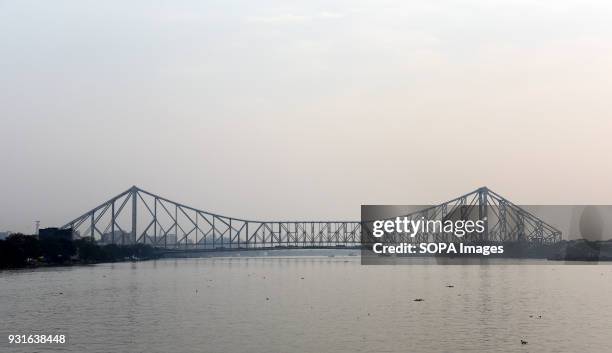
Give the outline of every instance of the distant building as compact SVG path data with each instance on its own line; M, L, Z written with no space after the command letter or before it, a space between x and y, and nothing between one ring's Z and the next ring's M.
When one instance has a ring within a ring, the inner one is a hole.
M73 231L72 228L62 229L57 228L53 227L48 228L43 228L39 230L39 240L52 239L59 239L72 240L72 235Z
M173 245L177 243L177 235L175 234L167 234L166 237L166 241L165 239L166 244L171 244Z
M114 244L119 245L129 245L134 243L133 238L131 233L120 231L122 230L115 230L114 235L110 232L102 234L101 239L97 242L102 245Z
M151 235L147 234L144 238L144 243L146 244L157 245L173 245L177 243L177 236L174 234L168 234L164 236L163 234L159 234L156 236Z

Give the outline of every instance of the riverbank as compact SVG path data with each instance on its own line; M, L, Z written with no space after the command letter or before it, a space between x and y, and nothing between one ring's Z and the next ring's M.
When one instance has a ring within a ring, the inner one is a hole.
M156 259L163 257L191 257L195 254L181 252L171 253L164 252L149 245L142 244L124 245L99 245L87 238L72 240L61 238L48 238L41 240L37 236L20 234L13 234L4 240L0 240L0 269L12 269L45 267L86 265L102 263L140 261ZM540 245L523 242L514 242L504 243L504 254L489 256L493 258L498 257L520 259L546 259L552 261L586 261L595 262L612 261L612 241L589 241L581 240L563 241L553 244L544 244ZM358 254L357 249L346 249L351 257ZM301 250L288 248L281 250L290 251L293 256ZM338 249L328 249L332 251L345 250L339 247ZM240 253L240 249L234 249L234 253ZM326 252L324 255L334 256ZM268 250L263 251L267 254Z
M66 266L84 265L101 263L131 261L138 261L154 259L161 257L161 253L150 245L138 244L121 246L117 245L99 245L88 239L69 240L62 238L52 238L40 240L36 236L20 234L12 234L5 240L0 240L0 269L34 268L39 267Z

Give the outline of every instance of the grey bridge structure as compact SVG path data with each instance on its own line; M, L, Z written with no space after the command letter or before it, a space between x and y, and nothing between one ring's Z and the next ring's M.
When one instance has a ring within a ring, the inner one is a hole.
M63 229L73 229L73 238L86 238L101 244L115 244L119 245L142 244L173 251L207 251L318 248L358 247L375 241L371 234L371 221L266 221L248 220L220 215L182 204L133 186L62 226ZM561 232L524 209L512 203L486 187L482 187L464 195L435 206L426 207L407 216L411 219L424 217L429 220L486 218L486 230L475 239L464 239L468 240L495 242L528 242L536 244L550 244L562 240ZM451 234L437 233L423 233L407 241L419 242L432 241L449 241Z

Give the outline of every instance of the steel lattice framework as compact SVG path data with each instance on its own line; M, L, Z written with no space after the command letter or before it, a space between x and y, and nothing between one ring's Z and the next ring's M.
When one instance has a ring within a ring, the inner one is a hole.
M486 187L482 187L474 191L439 205L427 207L404 216L409 220L416 220L421 219L434 221L485 220L484 224L485 228L484 232L468 234L461 238L457 238L453 233L446 233L437 228L435 232L419 232L416 236L412 237L405 233L387 233L385 239L386 243L394 243L411 242L415 243L428 242L528 242L532 244L552 244L562 240L562 234L560 230L545 222L523 208L516 205ZM371 244L382 241L372 236L372 222L362 222L364 231L362 242Z
M255 221L223 216L183 205L134 186L66 224L62 228L72 228L74 237L88 238L101 244L111 244L126 245L139 243L167 249L206 250L284 248L331 248L357 246L372 241L365 231L362 240L362 229L367 229L367 222L353 221ZM553 243L561 240L561 232L528 212L484 187L439 205L430 207L409 215L414 218L425 217L429 219L469 218L477 215L481 219L486 215L488 219L486 232L478 239L465 240L504 241L525 241L541 243ZM423 234L405 241L450 241L449 234Z

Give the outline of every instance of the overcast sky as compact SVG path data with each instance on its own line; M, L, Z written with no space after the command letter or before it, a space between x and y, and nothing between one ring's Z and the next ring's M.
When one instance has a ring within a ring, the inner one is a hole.
M484 185L518 203L561 204L612 203L612 1L506 1L490 0L456 1L158 1L52 1L0 0L0 230L32 232L32 220L41 220L43 226L61 225L134 184L163 196L213 212L252 219L359 219L361 204L415 204L440 202Z

